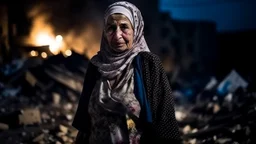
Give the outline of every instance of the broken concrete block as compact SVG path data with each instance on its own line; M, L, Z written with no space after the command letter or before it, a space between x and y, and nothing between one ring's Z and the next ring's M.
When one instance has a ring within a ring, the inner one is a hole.
M50 131L47 129L43 129L42 132L46 134L48 134Z
M27 71L25 75L25 79L28 81L31 86L35 86L37 82L37 80L35 76L29 71Z
M68 143L73 144L74 142L74 140L70 138L67 140Z
M199 129L195 128L191 131L191 133L195 133L199 131L197 130Z
M9 129L9 125L8 125L4 123L0 123L0 130L8 130Z
M67 143L69 138L68 137L64 135L65 136L61 136L62 141L66 143L66 141Z
M216 142L220 144L222 144L231 143L232 141L232 139L228 138L221 138L216 141Z
M42 113L41 116L42 119L47 119L45 120L52 118L46 113Z
M25 109L27 110L23 110L21 115L19 115L19 124L22 124L27 125L41 123L41 117L39 109Z
M39 142L43 140L45 136L43 132L42 134L39 135L33 139L33 142Z
M75 138L76 138L77 134L78 134L78 130L72 130L70 136L70 137Z
M55 144L62 144L62 143L58 141L57 140Z
M70 111L73 107L74 106L70 103L66 103L68 104L65 104L63 108L67 111Z
M191 132L191 128L190 125L186 125L183 129L183 133L186 134L190 133Z
M67 134L68 130L68 128L67 127L63 125L59 125L59 127L60 131L66 134Z
M71 114L67 114L66 116L67 120L71 121L73 119L73 115Z
M52 94L53 98L53 104L58 105L60 103L61 99L61 97L59 93L54 93Z
M175 116L177 120L177 121L181 121L185 119L186 118L186 114L184 112L180 111L175 111Z
M219 112L221 108L220 107L218 104L214 104L213 109L213 113L215 113Z
M191 139L190 141L189 139L189 144L196 144L196 139Z
M234 70L233 69L219 85L218 84L217 90L220 95L225 95L225 94L230 92L231 93L235 92L237 88L238 89L240 87L245 89L250 84L247 81Z
M63 132L58 132L56 136L60 138L65 135L67 134Z

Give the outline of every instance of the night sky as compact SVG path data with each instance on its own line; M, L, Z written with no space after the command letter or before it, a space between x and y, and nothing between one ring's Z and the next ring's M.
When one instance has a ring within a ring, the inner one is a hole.
M216 22L218 31L222 32L225 31L238 31L256 29L256 0L159 0L159 6L161 11L166 11L170 12L171 16L176 19L195 20L207 20Z
M256 0L159 0L159 7L160 11L168 11L174 19L193 20L203 20L212 21L217 23L217 30L221 32L225 31L229 31L246 30L256 29ZM83 25L82 23L89 20L92 21L98 21L101 14L97 13L99 9L103 10L106 6L106 2L99 0L95 1L95 2L83 0L72 0L74 1L66 0L57 0L53 1L49 0L40 0L36 2L32 0L25 0L25 2L18 4L16 9L22 5L26 3L25 9L27 10L39 4L38 2L43 2L44 6L48 7L43 9L42 13L49 13L55 17L51 17L51 22L56 23L61 23L62 29L66 30L69 27L74 25ZM30 3L29 8L28 7L27 3Z

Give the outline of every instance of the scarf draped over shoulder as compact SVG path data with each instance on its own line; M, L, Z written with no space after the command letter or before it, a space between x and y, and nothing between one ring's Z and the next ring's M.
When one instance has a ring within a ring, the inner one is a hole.
M104 21L104 26L109 16L115 13L119 13L124 15L130 20L132 25L133 25L134 31L134 36L132 48L122 53L115 53L111 52L106 40L104 36L104 32L103 32L100 50L97 55L94 56L91 60L92 63L97 67L103 78L109 79L113 79L120 74L124 72L128 65L129 66L136 55L140 52L145 51L149 51L149 49L144 37L143 33L144 27L144 23L140 10L134 5L128 2L124 1L120 1L120 2L113 3L113 4L109 6L105 12Z

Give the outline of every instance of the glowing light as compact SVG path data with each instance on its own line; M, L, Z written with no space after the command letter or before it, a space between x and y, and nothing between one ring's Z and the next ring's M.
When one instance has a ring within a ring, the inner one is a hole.
M48 34L44 33L39 33L36 37L36 44L41 46L44 45L50 45L50 44L52 41L52 39Z
M55 40L53 40L49 47L51 52L54 54L58 54L59 53L62 46L62 42L63 38L61 35L57 35L55 38Z
M43 52L41 54L42 58L47 58L47 53Z
M73 30L68 30L66 34L64 35L59 35L55 33L55 29L49 20L51 20L51 16L46 13L40 13L41 9L41 7L36 7L28 11L28 17L32 20L31 25L31 30L28 36L24 41L24 44L27 44L33 46L49 46L49 51L53 54L57 54L61 52L66 56L65 54L65 50L70 48L77 53L78 53L87 57L90 58L95 55L99 51L100 43L100 37L98 37L102 34L98 31L99 27L95 26L96 25L90 24L86 25L79 33ZM37 55L41 57L41 52ZM48 55L49 57L49 53L47 53Z
M55 54L55 55L59 53L62 47L62 43L63 37L60 35L59 35L55 37L55 40L52 40L52 42L49 46L50 51L54 54Z
M30 54L33 58L34 56L38 56L38 52L33 50L30 52Z
M55 38L46 33L39 33L36 37L36 45L42 46L45 45L49 45L49 49L52 53L56 55L57 54L59 53L62 47L62 43L63 37L60 35L56 36Z
M60 49L60 45L59 44L54 42L55 43L53 43L49 46L49 50L54 54L55 54L55 55L59 53Z
M65 53L66 56L71 56L72 55L72 51L70 50L66 50Z
M61 35L57 35L54 39L54 36L51 35L51 34L46 31L44 32L38 32L35 36L35 45L41 46L48 45L49 45L49 49L52 53L56 55L57 54L61 51L62 45L63 41L62 43L63 38Z
M37 35L36 36L36 45L42 46L45 45L49 45L49 50L54 54L58 54L59 50L60 52L61 41L59 42L57 42L57 40L49 34L47 34L47 32L44 33L42 32Z
M57 42L61 42L63 39L64 38L60 35L57 35L55 39L56 39Z

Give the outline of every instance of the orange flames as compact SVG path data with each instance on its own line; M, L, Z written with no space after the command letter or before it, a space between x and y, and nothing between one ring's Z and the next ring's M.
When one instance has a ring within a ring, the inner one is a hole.
M33 23L30 35L29 36L28 41L27 43L32 45L39 46L49 45L49 49L53 54L57 54L61 51L65 49L63 39L64 38L60 35L55 36L54 33L53 29L51 25L47 23L47 17L43 15L38 15L40 16L35 17Z
M75 51L80 54L85 55L89 58L96 54L99 49L100 43L100 34L94 30L98 29L94 24L94 26L86 25L85 29L80 32L82 33L79 34L75 33L72 29L61 36L62 35L57 35L55 34L53 26L48 22L49 14L44 13L40 12L40 9L41 8L37 7L33 9L32 10L28 15L31 18L33 18L32 28L29 36L27 39L27 44L38 46L42 46L49 45L49 50L55 55L61 52L66 56L70 56L72 53L71 49ZM44 59L48 56L44 54L39 54L35 51L31 51L30 54L32 56L36 56L41 55Z
M66 45L70 47L75 51L81 54L85 54L88 58L90 58L98 52L100 45L100 37L101 35L96 32L95 29L97 29L95 26L91 25L86 25L83 31L79 34L78 34L73 31L69 31L65 36L65 41Z

